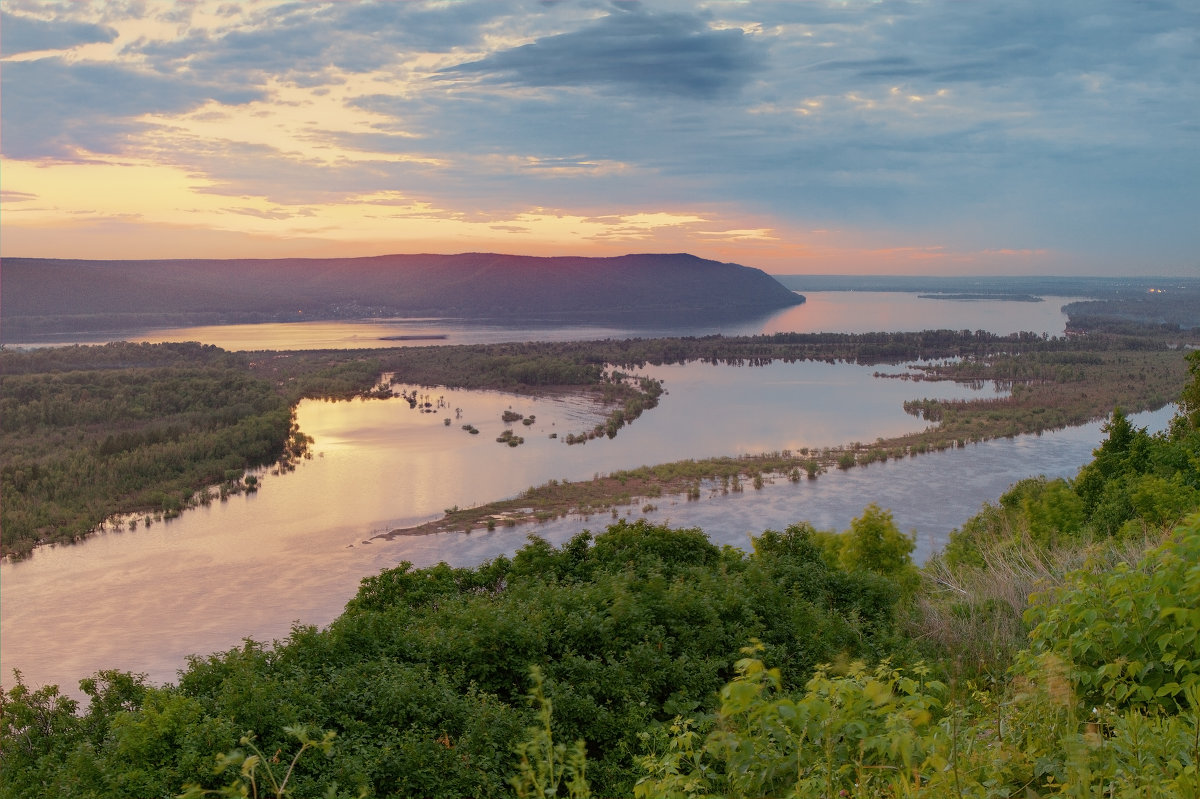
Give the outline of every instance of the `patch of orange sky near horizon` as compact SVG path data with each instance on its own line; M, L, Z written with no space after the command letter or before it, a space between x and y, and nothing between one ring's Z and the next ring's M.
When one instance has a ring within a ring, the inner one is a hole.
M437 171L453 159L456 167L469 173L562 179L619 174L653 181L635 165L600 161L556 165L519 152L486 154L423 152L421 134L389 127L394 120L355 106L350 99L379 93L417 93L423 76L470 57L471 53L413 53L384 72L363 74L337 73L320 92L276 80L264 85L264 98L236 106L211 102L178 114L148 114L136 120L145 127L126 141L119 156L83 152L56 160L5 159L0 256L108 259L195 258L351 257L394 253L490 251L532 255L615 255L633 252L679 252L761 268L772 273L1016 274L1043 271L1045 263L1062 259L1043 251L959 251L941 242L917 241L905 231L825 230L820 224L756 217L742 209L713 203L667 208L558 208L516 207L484 214L473 208L456 207L453 198L410 197L401 190L354 194L345 191L303 200L271 199L271 190L246 182L240 188L204 172L205 159L240 149L266 148L297 173L356 164L403 162ZM63 58L138 64L122 44L136 40L171 41L191 31L232 29L241 23L235 7L205 0L192 6L188 29L162 15L104 15L104 5L95 6L96 21L116 27L117 39L56 53ZM345 144L350 135L377 133L377 125L414 142L410 153L377 152L368 144ZM518 33L514 38L487 42L492 51L525 43ZM304 195L312 187L288 186ZM29 53L17 58L38 58L47 53Z
M391 253L491 251L532 255L616 255L634 252L690 252L698 256L754 266L773 273L906 274L1032 272L1047 254L1043 251L958 252L940 245L878 246L886 235L871 231L789 230L775 220L747 219L717 207L609 212L532 208L486 217L436 207L392 192L379 192L323 203L280 205L259 197L221 194L204 177L148 160L117 159L46 163L12 160L5 163L2 253L6 256L108 259L194 258L352 257Z
M536 256L609 256L646 252L686 252L705 258L756 267L773 274L1039 274L1037 252L953 253L937 247L863 248L777 241L714 240L712 235L679 231L642 236L599 239L567 236L465 235L442 237L416 235L402 239L380 235L351 240L310 235L280 235L113 218L97 219L71 225L49 224L15 228L6 222L0 257L27 257L104 259L359 257L398 253L427 253L496 252Z

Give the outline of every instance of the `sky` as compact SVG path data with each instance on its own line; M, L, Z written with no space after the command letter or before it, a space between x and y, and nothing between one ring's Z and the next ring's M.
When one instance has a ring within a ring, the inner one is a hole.
M612 255L634 252L686 252L783 274L1200 275L1200 4L1193 0L831 0L696 2L618 0L367 2L5 0L0 11L0 255L80 258L317 257L426 252L499 252L538 255Z

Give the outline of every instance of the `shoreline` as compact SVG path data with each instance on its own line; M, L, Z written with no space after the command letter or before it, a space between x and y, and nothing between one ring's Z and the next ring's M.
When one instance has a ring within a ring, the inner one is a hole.
M457 532L467 534L479 530L542 523L574 515L587 517L667 496L698 499L702 489L724 494L743 492L749 486L757 489L781 479L792 481L817 480L821 474L861 467L874 463L938 453L999 439L1082 426L1108 418L1104 414L1066 424L968 439L945 435L930 436L930 431L878 441L872 444L851 444L798 455L789 451L678 461L621 471L576 482L554 480L525 490L521 495L458 511L418 525L386 531L369 537L370 541ZM1139 407L1135 412L1157 410L1161 407ZM665 471L685 474L671 477L660 474Z
M573 514L590 515L610 512L616 507L673 494L698 498L703 483L716 480L731 491L744 491L743 480L758 489L766 479L816 479L821 473L963 447L968 444L1066 428L1109 418L1116 406L1128 413L1156 410L1170 404L1171 391L1158 391L1144 370L1153 360L1161 361L1154 372L1162 388L1182 380L1183 366L1160 353L1144 353L1144 362L1134 367L1121 356L1105 354L1065 379L1057 364L1045 366L1055 374L1035 373L1018 376L1013 371L980 364L958 363L925 366L916 380L991 381L1008 387L1010 394L1001 398L948 401L920 400L905 403L906 412L934 423L923 431L868 443L859 442L828 448L685 460L619 471L577 482L553 480L515 496L452 512L427 523L374 535L370 540L458 531L462 532L550 520ZM913 375L879 375L896 379L914 379ZM1108 379L1095 383L1090 380L1102 375Z

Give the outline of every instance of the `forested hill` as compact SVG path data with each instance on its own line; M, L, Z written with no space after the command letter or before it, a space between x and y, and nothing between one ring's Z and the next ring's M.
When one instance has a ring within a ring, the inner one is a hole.
M392 255L358 258L243 260L91 260L4 258L0 285L5 339L24 333L129 327L141 324L206 323L383 316L443 316L532 321L632 322L662 315L703 320L755 315L804 301L759 269L702 259L688 254L644 254L605 258L524 256L470 253L454 255Z

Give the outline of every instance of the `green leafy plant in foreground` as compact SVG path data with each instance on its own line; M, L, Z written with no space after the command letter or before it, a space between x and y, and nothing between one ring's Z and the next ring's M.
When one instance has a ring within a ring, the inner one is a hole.
M1137 564L1120 563L1108 570L1080 569L1068 575L1064 586L1034 596L1025 620L1031 625L1030 646L1023 663L1043 652L1054 652L1070 664L1071 681L1086 700L1099 706L1160 705L1170 713L1188 704L1184 697L1187 688L1200 686L1200 516L1193 516L1189 522L1177 528L1167 542L1146 552Z
M928 669L919 665L906 675L885 661L872 670L860 662L851 663L845 675L834 675L826 665L817 671L801 695L783 693L780 670L766 667L756 656L762 649L757 644L746 649L747 657L737 662L737 677L721 690L721 702L713 729L702 738L695 720L677 718L671 726L664 753L642 757L641 766L649 773L635 786L636 797L831 797L886 795L912 778L921 781L916 770L937 740L928 731L942 707L945 685L929 678Z
M954 691L929 677L923 666L901 671L884 662L872 670L856 662L843 675L821 669L800 694L781 693L779 672L751 656L738 662L738 677L723 689L716 721L676 718L667 731L644 735L655 752L640 759L645 772L633 794L640 799L676 798L873 799L880 797L935 799L1072 796L1081 797L1191 799L1200 794L1200 718L1195 707L1200 693L1193 685L1185 693L1191 703L1185 712L1170 716L1145 707L1111 711L1090 720L1070 687L1066 665L1050 654L1035 661L1039 671L1025 676L1011 692L1001 695L975 689Z
M331 757L336 732L330 731L322 732L319 738L313 738L304 726L288 726L283 730L299 742L300 746L283 772L273 766L283 766L277 753L268 759L255 743L255 736L251 733L242 736L239 743L242 747L217 756L213 774L220 775L232 769L237 772L232 782L218 789L207 789L195 784L188 784L177 799L204 799L208 797L245 797L249 799L267 798L282 799L291 795L288 786L297 764L306 751L313 749ZM336 785L331 785L325 795L331 799L337 796Z
M554 742L551 727L553 708L552 700L544 694L544 673L535 665L531 670L532 688L529 698L536 711L538 725L527 728L527 739L518 746L516 751L520 759L518 773L509 781L520 799L555 797L560 794L560 788L565 788L570 799L589 799L591 793L586 777L586 752L584 743L581 739L569 746Z
M799 693L784 693L779 669L767 669L752 648L737 665L737 677L722 690L716 720L675 718L668 733L643 735L653 751L639 762L647 774L636 784L637 797L930 797L992 797L1037 796L1193 798L1200 795L1200 684L1196 642L1200 623L1200 516L1195 516L1161 546L1148 550L1138 565L1104 572L1075 571L1062 588L1037 600L1030 614L1044 618L1030 633L1029 648L1017 655L1009 685L986 690L970 683L949 689L921 666L893 669L886 661L872 670L857 662L842 671L823 665Z

